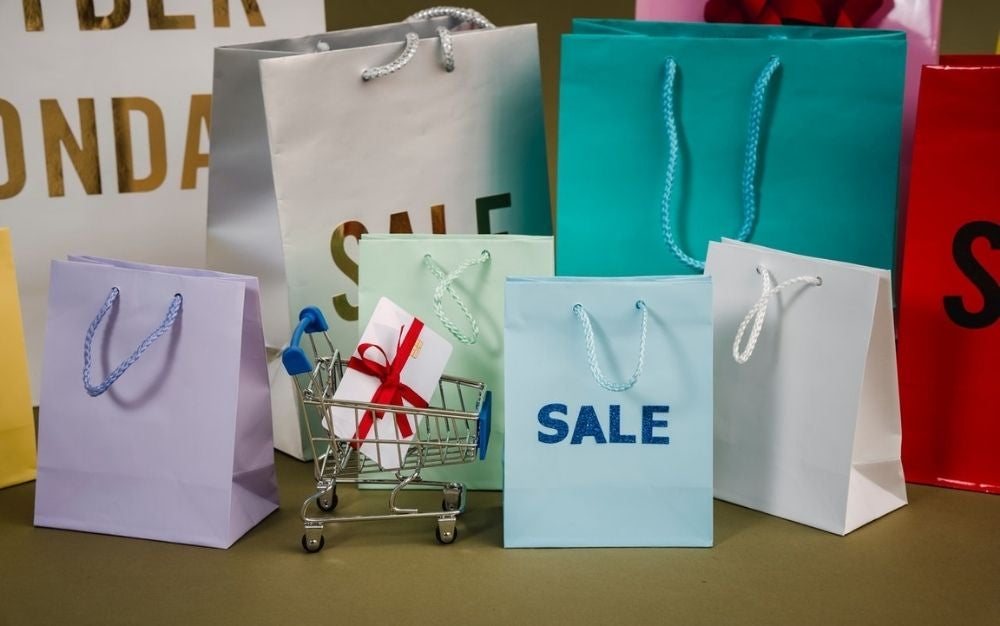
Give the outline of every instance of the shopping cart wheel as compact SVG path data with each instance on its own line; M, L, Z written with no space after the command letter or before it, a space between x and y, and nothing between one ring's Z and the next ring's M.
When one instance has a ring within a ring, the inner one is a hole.
M304 550L309 553L316 553L323 549L325 542L325 537L321 534L316 539L315 537L311 538L306 534L304 534L301 539L301 543Z
M459 510L462 486L456 483L452 483L443 488L444 497L442 501L442 510L447 512Z
M339 499L334 488L319 495L317 499L317 507L326 512L331 512L338 506Z
M436 539L442 544L452 544L456 539L458 534L455 519L439 519L436 531Z

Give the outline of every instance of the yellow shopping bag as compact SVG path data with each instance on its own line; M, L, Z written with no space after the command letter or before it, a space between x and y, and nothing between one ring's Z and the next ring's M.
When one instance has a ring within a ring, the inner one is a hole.
M0 227L0 488L35 479L36 464L34 427L27 366L27 357L20 311L9 230Z

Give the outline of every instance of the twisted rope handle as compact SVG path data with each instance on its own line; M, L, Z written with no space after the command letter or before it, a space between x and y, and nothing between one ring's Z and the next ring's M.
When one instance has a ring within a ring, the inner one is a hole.
M424 259L425 266L439 281L433 293L433 300L435 313L442 324L460 342L467 345L476 344L480 332L477 321L464 301L454 288L453 284L468 268L490 261L491 257L489 251L483 250L480 255L463 261L450 272L446 274L437 265L430 254L425 254ZM461 311L471 327L471 335L467 335L445 314L442 302L445 291L449 295Z
M416 52L419 42L419 36L415 33L408 33L405 37L404 49L397 58L386 64L366 69L362 73L362 80L367 81L394 73L406 65L412 59Z
M773 55L757 77L751 94L741 189L743 212L743 222L735 238L740 241L747 241L752 233L757 217L756 183L763 112L769 84L780 65L780 59ZM675 105L675 92L677 64L673 56L665 59L665 73L662 96L663 117L668 146L668 155L661 206L661 228L665 243L680 261L693 269L700 271L704 270L704 262L689 255L680 247L674 236L671 220L671 208L674 184L679 156L679 146Z
M421 21L441 17L450 17L454 18L462 24L470 24L474 27L480 29L492 29L496 26L481 13L471 8L465 8L450 6L435 6L417 12L409 16L405 21Z
M747 363L752 355L764 323L770 298L784 289L798 283L805 283L816 286L822 285L822 278L818 276L801 276L787 280L775 285L771 273L763 266L758 266L757 270L762 280L762 292L760 297L747 314L738 327L737 333L733 343L732 352L734 360L741 365ZM747 328L752 319L753 323L745 350L741 351L740 346Z
M459 26L468 24L475 28L487 30L494 29L495 25L479 12L473 9L448 6L435 6L413 14L405 20L409 22L426 20L441 17L452 17L457 21ZM414 33L407 33L403 51L393 60L386 64L366 69L362 72L362 80L367 81L394 73L406 66L413 58L419 44L419 37ZM441 45L442 65L447 72L452 72L455 68L454 49L451 31L443 26L436 29Z
M629 379L622 383L613 382L606 378L599 365L596 352L596 347L592 325L588 314L581 303L574 304L573 311L584 331L589 368L596 382L604 389L615 392L625 391L633 387L640 377L644 364L644 356L646 343L648 314L645 301L637 300L634 306L642 312L639 354L637 363L633 372Z
M174 323L180 312L183 299L182 294L175 294L162 323L148 336L144 339L131 355L121 362L100 384L95 386L90 383L92 364L92 345L95 334L102 321L120 295L118 287L112 287L104 303L95 318L91 323L85 336L84 347L84 365L82 375L84 387L91 398L101 395L137 361L151 347L153 343L168 331Z

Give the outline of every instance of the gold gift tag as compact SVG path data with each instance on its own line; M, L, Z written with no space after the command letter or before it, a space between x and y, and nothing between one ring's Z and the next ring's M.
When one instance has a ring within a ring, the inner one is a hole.
M418 339L411 352L410 358L414 359L418 358L423 346L423 340Z

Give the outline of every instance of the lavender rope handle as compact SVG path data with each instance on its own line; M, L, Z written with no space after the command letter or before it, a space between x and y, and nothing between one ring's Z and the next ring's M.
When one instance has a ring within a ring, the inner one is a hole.
M487 30L494 29L495 25L479 12L473 9L448 6L436 6L415 13L407 18L408 22L419 21L441 17L452 17L458 22L458 26L469 24L474 28ZM366 69L362 73L362 80L368 81L397 72L408 64L415 55L419 44L419 36L414 33L407 33L403 51L393 60L386 64ZM442 64L446 72L451 72L455 70L454 49L450 30L444 27L437 27L437 34L441 44Z
M183 299L182 294L175 294L162 323L148 336L144 339L131 355L124 360L98 385L92 385L90 381L92 365L92 343L97 330L104 318L110 310L120 293L118 287L112 287L103 305L87 330L84 343L84 363L82 375L84 387L90 397L97 397L109 389L151 346L157 340L171 328L180 312Z

